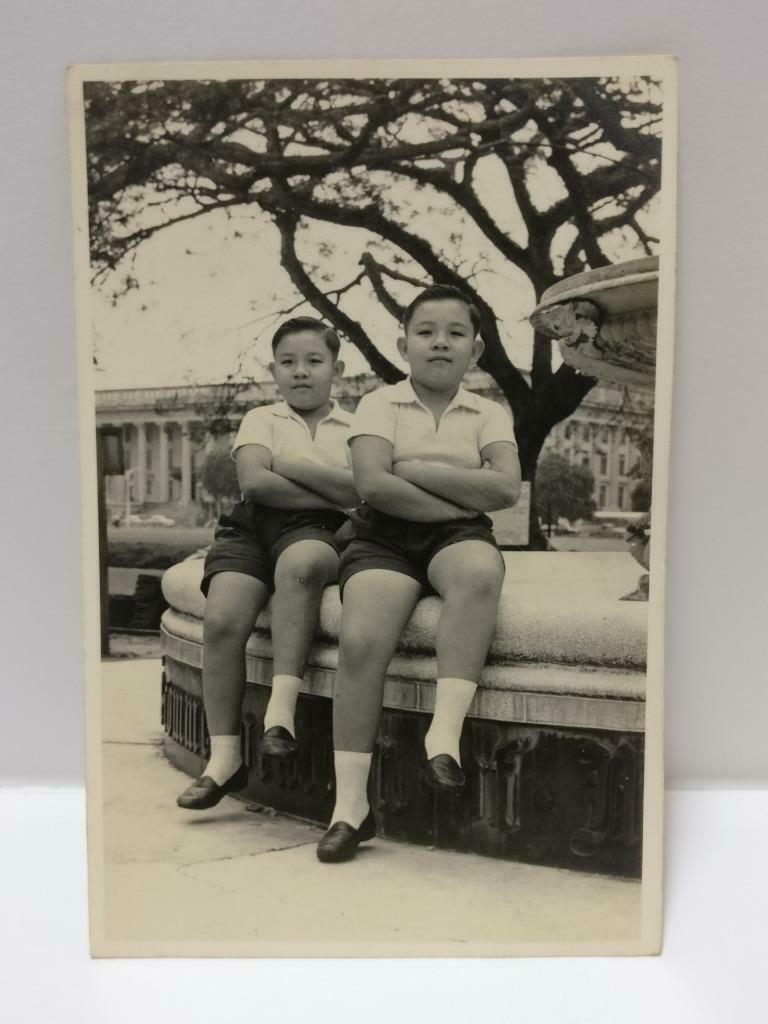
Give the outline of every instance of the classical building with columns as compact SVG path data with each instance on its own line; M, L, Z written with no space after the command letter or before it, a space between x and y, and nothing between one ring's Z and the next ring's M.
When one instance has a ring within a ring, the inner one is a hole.
M232 384L102 390L96 391L96 426L121 427L127 472L125 477L108 477L107 504L112 510L125 509L128 500L134 512L137 506L188 505L205 499L201 483L202 467L208 452L215 446L227 443L226 422L235 426L250 407L280 400L273 380L245 387ZM343 407L353 410L362 395L377 385L377 379L372 375L344 378L334 390ZM225 432L217 437L217 428Z
M116 426L122 429L127 475L108 478L107 501L112 510L169 505L189 505L206 499L200 480L206 453L216 444L226 443L215 427L226 430L225 419L235 425L249 407L277 401L279 396L272 380L239 389L232 384L108 390L96 391L96 426ZM630 475L639 455L635 441L636 432L651 424L653 392L634 387L630 389L601 384L591 390L573 416L554 427L543 448L564 455L571 463L589 466L596 480L594 500L600 510L630 511L631 492L636 482ZM335 395L344 407L353 410L361 396L379 385L376 377L369 374L345 378L336 387ZM498 401L504 401L492 378L480 371L472 371L466 382L469 388Z
M136 505L153 504L188 504L197 498L199 474L204 454L196 440L197 429L193 408L199 401L199 388L142 388L99 391L96 396L96 412L97 426L116 426L122 428L125 462L128 471L125 477L109 477L107 499L109 505L125 505L127 485L130 489L130 501ZM164 407L171 396L179 407L168 413Z
M572 465L579 464L591 468L595 481L594 500L598 510L624 512L631 510L631 494L638 481L631 474L639 458L637 434L651 428L653 415L653 390L636 387L626 388L599 383L590 391L574 414L556 425L550 433L544 445L542 454L552 451L564 456Z

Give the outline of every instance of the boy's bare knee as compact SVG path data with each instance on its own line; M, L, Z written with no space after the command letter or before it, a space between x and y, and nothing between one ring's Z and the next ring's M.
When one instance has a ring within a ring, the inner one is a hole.
M250 629L231 615L216 611L207 609L204 619L204 644L222 645L230 643L242 642L243 638L247 639Z
M482 601L497 600L502 587L504 576L503 567L488 565L468 569L454 581L455 591L468 601Z
M339 644L339 660L349 667L360 665L370 664L377 661L377 637L375 632L367 630L356 630L354 631L342 631Z
M318 559L302 561L296 560L290 560L278 566L275 575L275 589L289 587L313 590L322 589L329 581L329 569L327 563Z

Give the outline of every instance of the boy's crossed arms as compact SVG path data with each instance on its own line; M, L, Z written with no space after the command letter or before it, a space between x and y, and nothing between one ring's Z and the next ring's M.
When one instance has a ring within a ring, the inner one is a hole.
M353 468L358 491L362 499L380 511L414 521L437 522L470 517L480 512L493 511L511 506L518 500L520 489L520 469L516 450L512 444L502 441L489 443L480 451L483 467L479 469L455 467L424 460L403 460L393 463L393 444L384 438L372 435L360 435L353 438L351 444Z
M269 449L259 444L246 444L236 450L237 473L243 497L260 505L289 510L352 508L359 500L351 470L338 468L307 458L273 454Z

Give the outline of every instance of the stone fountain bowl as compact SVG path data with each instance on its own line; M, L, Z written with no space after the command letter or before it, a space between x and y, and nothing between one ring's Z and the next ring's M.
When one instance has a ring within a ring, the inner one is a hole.
M545 291L530 320L536 330L558 341L563 359L566 363L585 375L620 384L653 385L655 374L657 325L658 257L650 256L581 273L562 280Z

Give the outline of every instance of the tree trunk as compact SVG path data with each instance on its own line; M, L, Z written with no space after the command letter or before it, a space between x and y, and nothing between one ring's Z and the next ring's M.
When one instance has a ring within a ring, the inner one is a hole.
M561 367L557 374L546 377L544 381L530 388L527 396L521 401L519 394L512 395L505 393L505 397L513 411L518 444L522 479L530 483L531 489L529 527L529 542L525 550L548 550L550 546L539 525L536 503L535 485L536 469L543 446L553 427L574 412L595 382L590 378L578 375L568 368Z
M547 435L545 434L535 443L531 443L531 439L523 439L520 443L519 455L520 459L522 480L530 483L529 538L528 546L519 550L545 551L550 549L548 541L540 526L537 510L536 491L535 485L536 469L542 446Z

